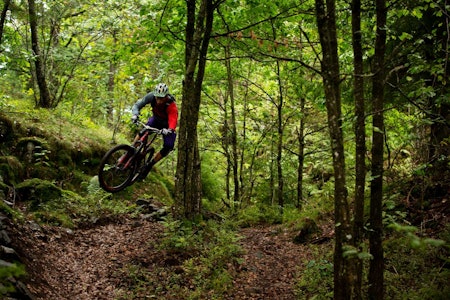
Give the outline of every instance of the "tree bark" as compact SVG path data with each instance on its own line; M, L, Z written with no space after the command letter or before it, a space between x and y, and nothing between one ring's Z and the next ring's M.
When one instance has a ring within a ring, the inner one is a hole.
M278 180L277 183L278 187L277 192L277 198L280 209L284 208L284 198L283 194L284 186L284 181L282 169L282 159L283 137L283 126L282 122L283 114L282 116L283 102L283 98L281 78L280 71L280 65L279 61L276 62L277 68L277 77L279 89L279 101L277 105L277 126L278 130L277 151L277 155L276 159L277 165L277 176Z
M315 2L317 23L322 50L321 73L323 80L326 100L326 104L328 119L328 125L330 136L335 182L334 192L335 214L335 239L334 262L334 299L350 299L348 272L348 267L343 256L343 245L347 242L346 237L349 233L349 212L347 200L347 195L345 173L345 163L341 111L340 79L339 74L339 63L337 47L337 41L335 11L335 0L316 0Z
M52 108L52 102L47 84L44 68L43 60L40 49L39 44L38 33L37 16L35 4L35 0L28 0L29 12L30 28L32 45L32 49L34 53L34 57L36 76L36 80L39 88L40 96L39 94L38 106L42 108Z
M222 130L222 145L226 159L227 163L226 172L226 180L225 178L226 186L226 199L231 201L231 185L230 185L232 169L233 169L232 162L232 156L230 152L230 146L231 142L230 133L230 129L228 113L228 101L230 92L227 90L225 93L223 105L224 116L223 119L224 124ZM227 61L230 59L229 54L230 50L228 45L224 47L225 53L225 59L226 59L225 63L226 69L227 67L227 72L232 71L228 69L229 62ZM230 83L227 84L230 85Z
M238 161L237 138L237 132L236 121L234 89L232 72L231 63L231 52L230 47L231 46L227 45L226 50L226 67L227 71L228 91L230 99L231 121L231 147L232 151L231 158L231 163L233 175L234 193L233 198L236 204L240 201L240 188L238 172Z
M352 0L352 35L354 62L353 97L354 97L356 121L355 128L355 140L356 150L355 171L356 175L355 182L354 224L353 225L353 246L362 252L361 245L362 241L364 221L364 211L365 189L366 170L365 159L366 147L365 140L366 136L365 131L365 109L363 67L363 51L361 41L361 0ZM355 256L354 260L352 273L349 277L352 279L351 286L353 299L362 299L361 289L362 287L362 278L363 262Z
M187 13L185 59L185 75L183 83L182 102L180 123L178 135L178 157L175 188L175 198L176 204L175 213L178 218L183 218L192 219L201 213L201 197L202 193L201 180L201 168L198 145L197 127L201 98L201 90L206 63L206 57L212 28L214 9L213 0L202 0L198 12L196 10L196 0L187 0Z
M435 8L428 7L421 22L425 24L424 28L436 28L436 32L431 36L427 35L424 41L425 50L423 56L425 59L425 64L434 65L437 61L442 60L442 67L441 79L436 75L436 71L431 68L426 71L425 75L428 79L427 86L436 90L435 95L429 97L428 102L428 106L433 116L429 136L430 139L425 152L429 155L423 159L429 166L427 169L427 175L433 184L433 193L445 194L449 183L448 179L450 174L449 166L450 162L450 148L447 141L450 134L450 103L447 96L450 92L449 78L450 72L450 52L443 49L450 49L450 33L448 25L450 22L450 16L444 13L440 16L436 16ZM447 26L438 26L439 23L443 24L447 24ZM448 99L444 102L440 99Z
M300 126L298 134L299 150L298 157L297 180L297 203L296 207L299 209L303 206L303 178L304 162L305 140L305 115L306 117L305 108L305 98L301 97L300 100L300 111L301 115L300 122Z
M117 62L115 56L116 55L112 55L111 59L109 62L109 68L108 77L107 90L109 98L106 104L107 112L106 110L107 123L110 128L114 126L114 99L115 79L117 71ZM117 39L117 33L115 29L111 34L113 39L113 46L114 44L113 51L115 53L116 46L118 42Z
M5 0L4 3L4 5L2 9L0 20L0 45L1 45L3 34L4 25L6 21L6 16L7 12L9 9L9 7L11 0ZM1 49L0 51L1 53Z
M370 262L369 275L369 298L380 300L384 298L383 276L384 270L384 264L382 240L383 229L382 222L383 174L384 127L383 111L384 101L384 93L385 79L384 62L386 43L386 17L387 11L385 5L385 0L376 0L376 13L377 23L375 47L375 53L373 71L374 75L372 81L373 136L372 149L372 165L371 169L372 175L371 187L370 218L371 230L369 238L370 252L373 258Z

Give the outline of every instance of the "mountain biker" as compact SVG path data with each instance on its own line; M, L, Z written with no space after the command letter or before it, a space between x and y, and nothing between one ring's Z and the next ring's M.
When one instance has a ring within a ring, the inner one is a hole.
M132 123L138 123L140 111L143 107L149 104L151 105L153 114L147 121L147 125L158 129L162 129L163 139L163 147L153 158L147 166L144 172L140 176L140 180L145 178L155 164L170 153L174 148L176 137L176 129L178 118L178 109L174 97L169 92L168 86L164 83L160 83L155 87L154 91L149 93L135 103L132 107ZM134 142L138 140L143 133L142 131L136 135Z

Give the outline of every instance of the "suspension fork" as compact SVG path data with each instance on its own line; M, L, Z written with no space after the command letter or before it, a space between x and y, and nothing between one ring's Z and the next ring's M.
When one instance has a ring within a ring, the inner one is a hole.
M137 142L139 142L139 146L137 147L136 142L133 146L137 148L137 151L137 152L132 155L131 156L127 155L122 156L119 160L119 165L123 163L124 163L123 169L127 169L132 163L136 158L135 154L141 152L142 148L144 148L143 150L144 152L147 151L147 147L146 143L149 133L147 130L138 140Z

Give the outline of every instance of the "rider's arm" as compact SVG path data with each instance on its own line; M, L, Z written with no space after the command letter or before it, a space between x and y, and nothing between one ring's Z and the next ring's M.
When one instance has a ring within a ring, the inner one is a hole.
M141 99L136 102L132 107L132 114L135 115L139 115L140 111L145 105L149 104L153 95L152 93L149 93Z
M173 102L167 107L168 121L168 125L169 129L175 130L177 126L178 116L178 110L175 102Z

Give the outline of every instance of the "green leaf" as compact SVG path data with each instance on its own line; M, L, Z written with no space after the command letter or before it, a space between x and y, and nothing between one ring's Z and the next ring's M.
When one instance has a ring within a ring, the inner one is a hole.
M373 131L379 133L383 134L384 133L381 129L377 127L373 127Z
M404 41L405 40L410 40L414 37L412 35L406 32L403 32L400 37L400 40Z
M412 15L419 19L421 19L423 16L423 14L421 10L421 7L417 7L419 8L415 8L412 12Z
M423 241L423 242L432 246L439 247L443 246L447 243L444 241L439 239L425 238Z

